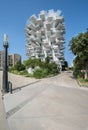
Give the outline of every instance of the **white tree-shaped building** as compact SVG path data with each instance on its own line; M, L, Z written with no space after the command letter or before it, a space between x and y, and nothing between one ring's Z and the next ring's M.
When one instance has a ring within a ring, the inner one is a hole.
M27 53L28 58L40 58L43 62L47 56L50 57L50 61L52 62L56 62L56 65L57 63L59 67L62 67L64 56L64 48L63 44L65 43L64 37L65 31L64 22L64 18L65 17L61 16L61 11L57 10L59 11L54 12L54 10L50 10L47 12L42 10L38 16L32 15L29 19L26 25L26 43Z

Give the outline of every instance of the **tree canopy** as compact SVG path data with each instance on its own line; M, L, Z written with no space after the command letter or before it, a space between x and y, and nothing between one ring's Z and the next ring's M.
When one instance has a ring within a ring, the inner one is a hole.
M76 57L74 61L74 63L75 67L81 69L85 69L87 73L88 67L88 29L86 32L78 34L77 36L72 38L69 44L70 48L70 49Z

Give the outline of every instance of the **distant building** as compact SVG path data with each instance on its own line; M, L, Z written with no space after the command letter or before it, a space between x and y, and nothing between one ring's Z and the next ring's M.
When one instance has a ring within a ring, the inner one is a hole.
M59 66L58 67L62 68L62 66L64 62L64 45L65 41L64 37L65 31L64 18L65 17L61 16L61 11L59 10L55 12L54 10L49 10L48 12L46 11L41 11L38 17L34 15L33 15L30 17L28 22L27 22L25 30L26 30L26 46L27 50L26 55L27 53L28 58L38 58L44 61L47 56L50 57L50 61L53 62L57 62L55 63Z
M18 54L10 54L12 55L8 55L8 64L9 66L13 66L19 61L21 61L21 56Z
M3 67L4 57L4 51L0 51L0 69L4 68Z
M19 61L21 61L21 56L18 54L12 54L8 55L8 66L13 66ZM3 68L4 58L4 51L0 51L0 70L4 69Z

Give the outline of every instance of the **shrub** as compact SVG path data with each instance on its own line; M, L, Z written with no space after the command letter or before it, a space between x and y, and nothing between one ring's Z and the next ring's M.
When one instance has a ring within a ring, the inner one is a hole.
M22 71L20 71L20 74L23 75L27 75L28 73L28 71L26 70Z
M31 59L24 61L24 64L19 63L21 62L17 62L17 64L13 67L9 69L10 72L18 74L24 75L28 77L42 78L52 75L56 75L58 72L57 64L53 63L50 63L50 60L48 56L45 60L46 61L42 61L39 59ZM27 68L30 67L35 68L34 71L34 73L33 74L29 74L26 70L26 68Z
M88 82L88 78L83 80L85 80L85 82Z
M73 68L73 74L76 79L79 75L80 73L80 70Z
M42 78L47 77L48 73L48 70L46 69L37 69L36 72L35 70L33 76L36 78L40 78L38 79Z
M80 72L79 75L79 77L84 79L85 75L85 73L84 72Z
M20 71L25 70L25 66L19 61L20 62L17 62L15 66L14 65L15 70Z
M42 78L42 69L37 69L33 74L33 76L36 78L40 78L38 79Z

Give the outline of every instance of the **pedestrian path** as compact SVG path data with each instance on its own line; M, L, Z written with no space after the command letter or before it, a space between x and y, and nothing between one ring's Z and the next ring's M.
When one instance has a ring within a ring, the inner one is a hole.
M2 86L1 88L2 84L2 72L0 72L0 130L9 130L8 123L6 117L6 115L3 101L2 96L1 90Z
M76 80L72 77L72 73L64 72L59 75L49 78L47 78L39 80L34 79L26 78L22 76L14 75L9 75L10 81L12 82L13 86L13 93L11 94L9 93L4 95L4 101L3 99L6 114L5 116L8 122L10 130L55 130L75 130L88 130L88 102L88 90L84 89L82 90L79 86ZM0 129L1 130L3 130L4 129Z
M0 92L0 130L9 130L7 121L5 111L3 102L2 97L1 90Z

